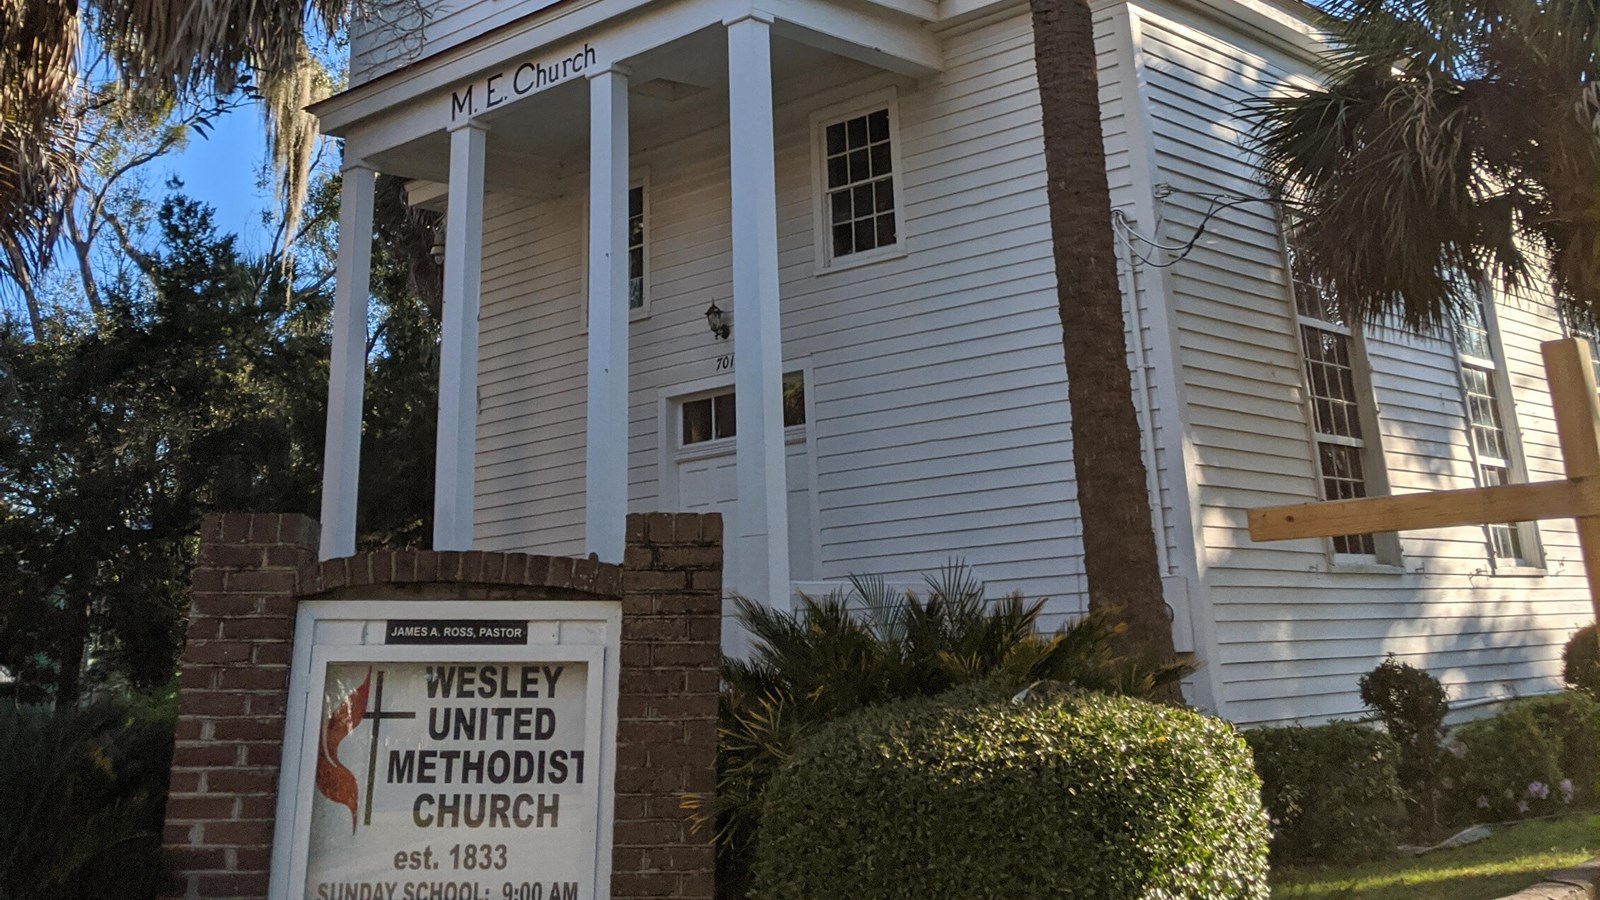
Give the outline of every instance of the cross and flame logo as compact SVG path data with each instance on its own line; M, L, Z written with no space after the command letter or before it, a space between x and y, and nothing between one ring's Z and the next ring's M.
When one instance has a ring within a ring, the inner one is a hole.
M366 677L359 686L337 704L322 727L319 743L315 780L316 790L331 801L346 807L350 810L352 821L352 835L356 829L360 799L359 789L354 773L338 759L337 752L340 745L362 722L366 715L368 699L372 681L372 671L369 667Z

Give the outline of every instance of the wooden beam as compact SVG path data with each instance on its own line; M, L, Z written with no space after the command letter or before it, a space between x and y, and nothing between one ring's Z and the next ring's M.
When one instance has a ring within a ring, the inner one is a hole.
M1600 475L1600 406L1597 402L1596 383L1589 348L1586 342L1570 338L1541 344L1566 472L1571 478L1589 479ZM1600 620L1600 514L1600 509L1590 506L1587 515L1577 516L1576 524L1595 615Z
M1312 503L1249 510L1250 536L1256 541L1335 536L1440 527L1487 524L1553 518L1578 518L1600 512L1600 478L1592 476L1567 480Z

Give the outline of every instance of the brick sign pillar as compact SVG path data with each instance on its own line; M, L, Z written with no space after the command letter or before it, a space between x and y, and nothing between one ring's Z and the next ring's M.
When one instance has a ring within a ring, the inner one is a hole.
M296 572L314 558L319 530L315 521L302 515L226 514L205 516L202 526L200 555L192 576L190 620L181 668L179 710L164 838L169 856L182 881L180 896L202 900L266 897L295 612Z
M721 613L722 520L718 514L656 514L628 516L623 574L623 610L612 891L613 900L661 897L712 900L714 860L709 833L691 834L688 813L680 807L683 792L712 793L716 750Z
M388 584L399 604L418 599L452 599L485 592L507 599L605 599L622 603L611 895L614 900L657 898L712 900L714 859L709 833L691 833L681 794L713 791L720 659L722 522L716 514L629 515L624 565L513 553L405 551L365 553L316 565L317 524L303 515L208 515L202 526L200 558L193 575L190 625L181 667L181 694L164 844L181 883L176 895L195 900L262 900L267 894L297 597L370 596Z

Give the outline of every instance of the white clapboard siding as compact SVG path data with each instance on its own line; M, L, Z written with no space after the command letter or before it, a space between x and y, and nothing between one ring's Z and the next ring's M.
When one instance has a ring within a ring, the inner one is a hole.
M776 118L779 257L785 358L790 368L807 367L813 419L804 430L812 458L821 581L868 573L911 583L953 558L963 558L999 592L1051 598L1048 625L1083 609L1081 548L1072 479L1070 438L1029 21L1020 7L1010 15L945 33L947 71L920 84L843 65L834 81L790 91L781 83ZM574 159L571 187L561 199L539 202L490 197L485 234L476 536L481 547L573 554L582 550L584 477L583 160ZM636 129L634 166L649 171L651 315L630 326L629 507L638 511L675 508L679 499L662 488L661 400L678 386L717 377L717 359L733 347L708 335L702 313L709 302L730 306L726 98L709 94L685 100L671 132ZM810 113L891 87L897 91L903 207L899 223L909 251L903 258L817 275L814 247ZM1107 14L1098 19L1108 165L1115 204L1132 203L1127 137ZM1146 380L1154 380L1153 341L1145 326ZM1171 552L1176 527L1163 509L1165 550Z
M1557 684L1561 643L1589 613L1571 524L1547 521L1538 527L1545 563L1542 574L1492 575L1480 528L1439 529L1403 534L1401 570L1376 572L1331 568L1323 541L1252 544L1245 529L1247 508L1317 499L1315 473L1296 333L1272 209L1252 203L1215 218L1190 256L1170 270L1168 280L1193 454L1207 577L1226 714L1240 723L1360 716L1355 680L1391 652L1442 677L1457 703L1550 690ZM1260 196L1244 147L1240 102L1311 72L1311 67L1237 30L1192 17L1170 4L1140 10L1144 85L1154 130L1155 180L1189 191ZM1391 489L1397 493L1475 486L1456 359L1450 344L1378 330L1366 339ZM1537 344L1561 333L1547 298L1498 299L1499 320L1530 477L1560 477L1559 458ZM1179 192L1166 203L1162 238L1173 244L1187 240L1206 209L1206 199Z

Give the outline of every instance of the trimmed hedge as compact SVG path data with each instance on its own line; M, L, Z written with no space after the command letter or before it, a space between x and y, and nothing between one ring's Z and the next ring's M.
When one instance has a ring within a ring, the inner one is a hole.
M1581 692L1569 691L1558 694L1512 701L1492 717L1462 724L1453 734L1461 753L1460 818L1484 821L1505 820L1558 812L1572 803L1584 803L1596 796L1597 762L1595 749L1600 743L1600 705Z
M1362 861L1379 857L1395 850L1398 826L1404 819L1402 801L1406 796L1395 774L1400 748L1388 734L1355 723L1336 723L1315 727L1256 728L1243 732L1263 784L1262 799L1272 822L1272 858L1274 863Z
M1267 898L1266 827L1257 781L1242 740L1229 724L1188 711L1121 697L1065 692L1015 703L1007 694L973 690L870 708L819 730L775 777L765 793L752 897L762 900L811 900L822 897L915 897L921 900L1056 897L1121 899L1168 897Z
M1566 683L1600 702L1600 644L1597 640L1595 624L1591 624L1576 631L1565 646L1563 656L1563 676Z

